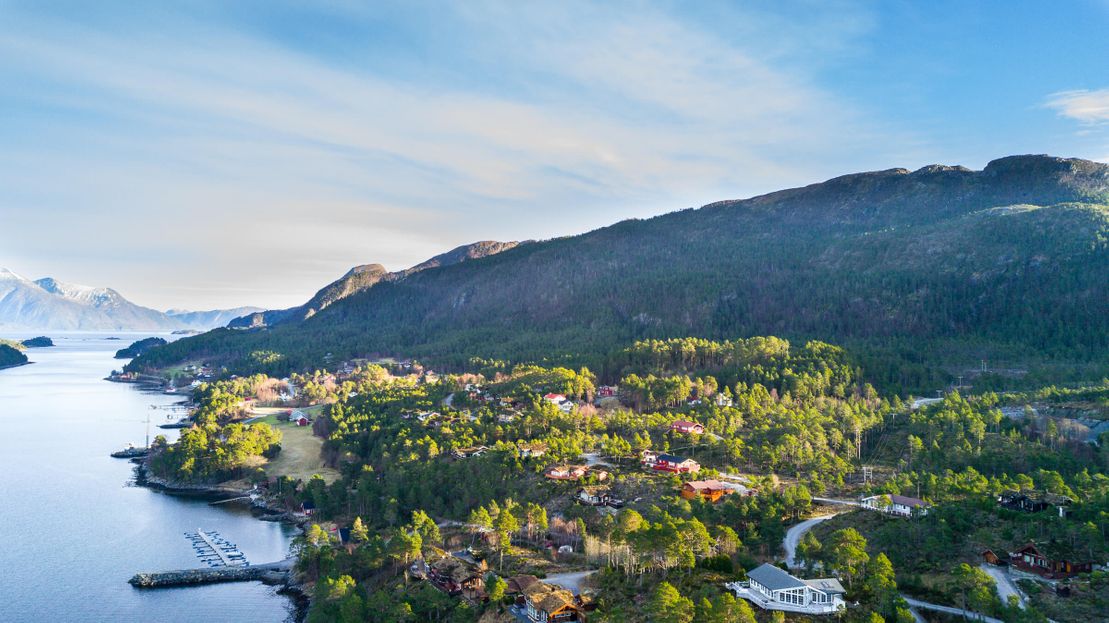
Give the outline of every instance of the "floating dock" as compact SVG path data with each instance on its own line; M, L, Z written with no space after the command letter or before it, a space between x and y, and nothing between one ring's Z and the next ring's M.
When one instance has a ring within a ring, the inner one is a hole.
M213 567L243 567L250 566L244 555L235 545L222 538L217 532L207 532L198 528L197 533L186 533L186 538L190 540L197 555L201 560Z

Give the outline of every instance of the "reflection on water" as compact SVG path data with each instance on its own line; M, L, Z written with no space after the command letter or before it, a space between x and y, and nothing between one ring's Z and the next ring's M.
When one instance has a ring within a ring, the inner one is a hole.
M254 582L151 591L136 590L126 583L133 573L202 566L184 534L200 529L217 531L237 544L250 562L261 563L281 559L286 555L293 532L281 524L256 520L245 508L230 504L213 507L203 500L174 497L133 485L131 463L108 456L128 443L143 444L148 414L151 420L151 433L176 438L177 431L156 429L173 412L165 408L181 398L143 392L134 387L101 380L121 363L111 356L137 336L121 335L122 341L106 340L107 335L53 334L56 347L26 351L34 364L0 371L0 471L4 483L0 515L6 534L0 548L0 561L6 576L0 584L0 619L18 621L285 621L291 617L291 603L269 587Z

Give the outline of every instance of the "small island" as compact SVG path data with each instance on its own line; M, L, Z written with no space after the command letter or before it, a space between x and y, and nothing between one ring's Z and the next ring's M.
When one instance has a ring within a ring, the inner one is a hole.
M27 357L17 349L7 344L0 344L0 369L24 365L28 363Z
M165 339L157 337L152 337L136 341L129 346L116 352L114 358L121 359L135 358L158 346L168 344Z
M33 338L22 341L22 345L27 348L42 348L55 346L51 338L43 336Z

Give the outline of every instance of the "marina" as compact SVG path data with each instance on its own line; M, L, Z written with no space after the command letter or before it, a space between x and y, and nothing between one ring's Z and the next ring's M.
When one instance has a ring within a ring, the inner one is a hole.
M195 533L185 533L185 537L190 541L197 556L201 561L206 563L211 567L247 567L249 563L244 555L235 544L228 541L220 536L218 532L207 532L198 528Z

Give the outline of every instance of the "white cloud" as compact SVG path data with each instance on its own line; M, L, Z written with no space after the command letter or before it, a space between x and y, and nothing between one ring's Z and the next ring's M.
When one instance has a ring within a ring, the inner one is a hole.
M357 62L339 63L221 26L181 20L173 31L131 29L124 33L32 20L0 30L0 78L12 77L20 98L59 115L27 120L35 141L20 145L0 132L0 216L30 232L49 229L53 236L16 252L27 256L96 257L99 249L134 249L145 261L82 265L105 275L72 275L51 265L59 277L149 292L158 306L295 305L355 263L380 262L395 270L477 238L539 238L578 232L618 220L792 185L895 160L890 152L915 140L874 122L853 104L825 90L789 56L789 48L839 50L862 26L838 13L827 25L799 24L802 34L760 35L760 15L732 16L744 23L733 38L650 8L619 9L497 4L460 19L471 20L473 75L519 76L510 86L380 75ZM233 300L235 281L269 289L267 300ZM212 300L197 300L197 283L213 285Z
M1059 115L1087 124L1097 124L1109 122L1109 88L1094 90L1075 90L1056 93L1049 96L1045 104L1049 108L1056 110Z

